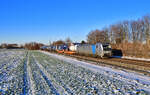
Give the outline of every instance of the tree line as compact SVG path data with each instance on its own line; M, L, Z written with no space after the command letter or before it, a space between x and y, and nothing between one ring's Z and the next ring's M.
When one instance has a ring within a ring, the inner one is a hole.
M150 50L150 15L146 15L141 18L137 20L125 21L119 22L103 29L101 30L96 29L96 30L89 32L89 34L87 36L87 42L90 44L94 44L99 42L102 43L108 43L112 44L112 47L116 49L121 49L125 55L131 55L135 56L139 55L143 56L145 55L150 56L149 52Z
M87 36L87 42L91 44L94 44L98 42L105 43L109 43L107 42L111 43L116 44L122 43L126 41L127 42L135 43L138 42L145 43L149 44L150 36L150 15L145 15L147 16L144 16L140 19L132 21L125 21L121 22L111 25L108 27L101 30L97 30L99 29L90 32Z

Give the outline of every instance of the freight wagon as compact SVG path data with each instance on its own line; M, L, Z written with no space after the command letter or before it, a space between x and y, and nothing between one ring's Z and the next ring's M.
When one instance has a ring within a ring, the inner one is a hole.
M39 48L42 50L50 50L52 48L49 46L43 46Z
M72 51L77 51L77 46L82 45L79 43L73 43L69 46L69 50Z
M68 49L68 45L63 44L61 45L56 45L56 50L67 50Z
M104 44L99 43L95 44L86 44L80 45L77 47L77 51L75 51L79 54L89 55L96 56L103 58L105 56L106 56L110 57L112 53L111 52L111 48L110 44Z

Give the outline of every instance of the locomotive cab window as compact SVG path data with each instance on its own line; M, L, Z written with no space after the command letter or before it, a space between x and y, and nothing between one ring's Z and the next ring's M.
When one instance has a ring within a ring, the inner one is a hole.
M103 45L103 49L107 51L107 50L111 50L111 46L109 45Z

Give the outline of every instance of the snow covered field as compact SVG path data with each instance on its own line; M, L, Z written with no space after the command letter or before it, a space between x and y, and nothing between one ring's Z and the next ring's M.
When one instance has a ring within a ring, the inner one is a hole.
M37 51L14 50L7 50L3 51L0 51L0 94L4 95L6 94L11 95L9 94L14 94L19 95L17 94L40 95L138 95L149 95L150 93L150 77L129 72L120 70L112 69L112 68L93 65L89 64L89 63L77 60L72 58L68 58L63 56L58 55L45 52Z

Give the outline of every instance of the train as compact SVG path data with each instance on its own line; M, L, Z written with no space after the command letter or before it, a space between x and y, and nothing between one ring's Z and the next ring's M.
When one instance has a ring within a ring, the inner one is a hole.
M88 55L102 58L105 57L111 57L112 55L112 49L110 44L109 43L101 44L103 43L90 44L86 44L74 43L69 46L67 44L54 46L52 45L48 47L46 47L46 50L55 51L59 53L74 54L84 55Z

